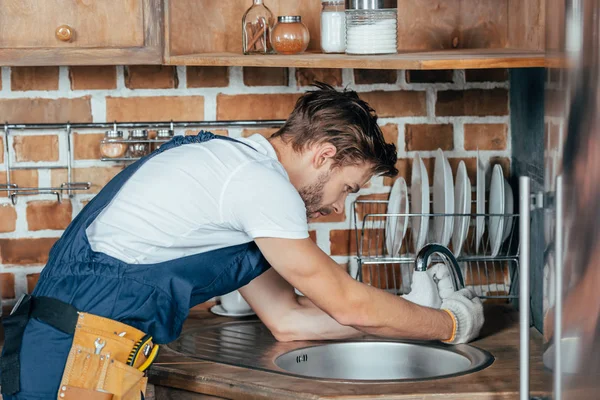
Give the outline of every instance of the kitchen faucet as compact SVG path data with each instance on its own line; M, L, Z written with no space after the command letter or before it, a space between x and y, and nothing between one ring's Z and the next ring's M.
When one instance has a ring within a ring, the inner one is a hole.
M423 246L416 256L415 265L415 271L426 271L428 268L428 262L430 257L434 254L439 254L449 269L453 282L454 290L457 291L465 287L463 277L457 261L452 252L445 246L433 243Z

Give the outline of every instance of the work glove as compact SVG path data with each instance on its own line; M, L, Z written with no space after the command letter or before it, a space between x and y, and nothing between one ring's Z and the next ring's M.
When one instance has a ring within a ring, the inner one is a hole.
M405 299L419 305L439 309L444 299L454 293L454 289L450 273L447 266L442 263L438 263L430 268L426 271L415 271L412 276L411 291L409 294L401 296Z
M481 301L470 288L464 288L446 297L442 302L441 309L449 313L453 320L453 332L452 337L445 343L455 344L466 343L476 338L479 334L484 322L483 306Z

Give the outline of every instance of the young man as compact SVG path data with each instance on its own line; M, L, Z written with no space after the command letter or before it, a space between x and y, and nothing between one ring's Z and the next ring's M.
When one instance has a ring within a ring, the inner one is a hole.
M63 398L103 399L107 392L128 398L139 398L146 385L141 371L151 362L157 343L167 343L178 337L190 307L237 288L278 340L347 338L365 333L398 338L414 338L466 342L476 337L483 321L481 303L468 289L443 296L442 310L422 306L355 281L309 239L307 220L334 212L343 213L347 194L356 192L375 175L395 176L396 147L385 143L374 111L352 91L339 92L321 83L317 89L302 96L283 128L267 140L259 135L237 140L202 133L193 137L178 137L117 175L74 220L54 247L32 298L25 298L5 323L7 338L2 361L2 390L6 399L50 399L64 394ZM444 271L439 269L435 280L445 281ZM306 299L295 296L294 287L306 295ZM119 376L112 380L101 377Z

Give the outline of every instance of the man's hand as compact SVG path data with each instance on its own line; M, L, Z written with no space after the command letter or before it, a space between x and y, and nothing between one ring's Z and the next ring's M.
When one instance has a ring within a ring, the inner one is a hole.
M419 305L439 309L444 299L454 293L454 289L451 276L447 266L441 262L429 268L426 272L419 271L415 271L412 276L411 291L409 294L401 296L405 299Z
M446 342L454 344L466 343L474 339L478 336L484 322L483 306L481 301L470 288L464 288L454 293L443 300L441 307L443 310L447 311L452 315L454 322L454 333L451 339Z

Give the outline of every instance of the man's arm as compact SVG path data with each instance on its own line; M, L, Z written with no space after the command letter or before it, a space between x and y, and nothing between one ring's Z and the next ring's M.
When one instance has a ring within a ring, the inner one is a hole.
M244 287L240 289L240 293L265 324L279 341L341 339L362 336L363 333L351 327L340 324L316 306L305 297L297 296L293 287L280 276L272 267L267 271Z
M453 319L445 311L419 306L382 290L355 281L309 239L299 239L257 238L255 241L263 254L271 265L284 279L303 293L317 306L341 325L353 327L365 333L388 337L439 340L449 340L453 334Z

